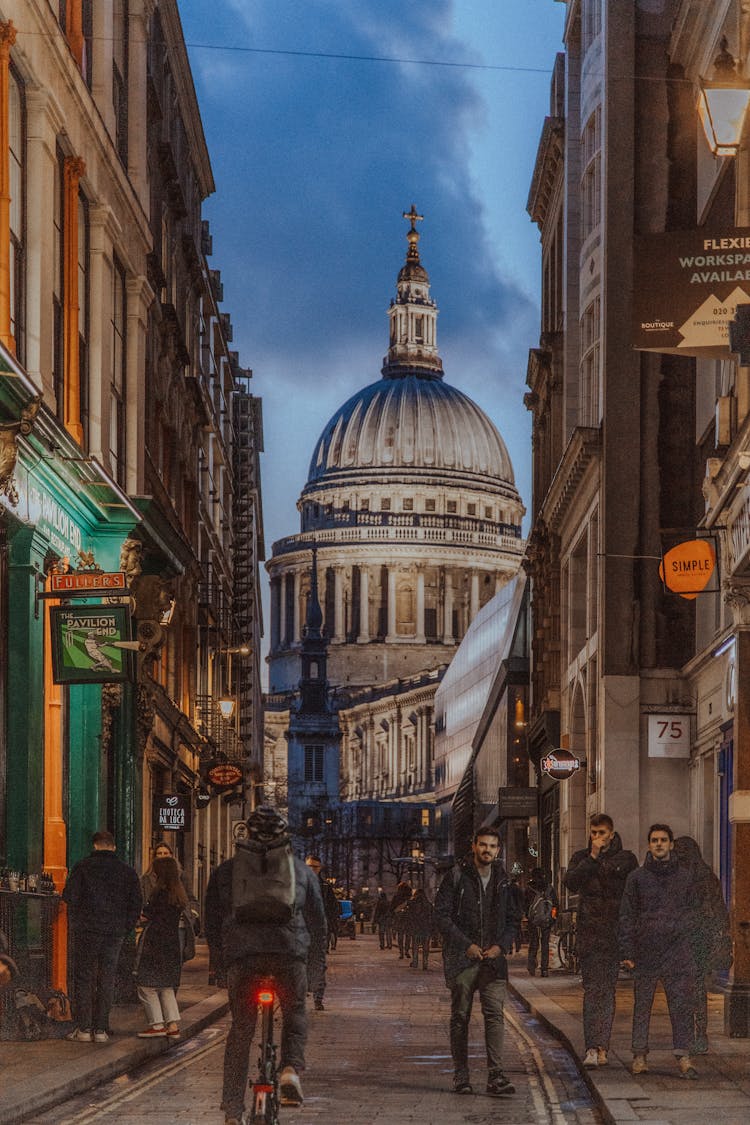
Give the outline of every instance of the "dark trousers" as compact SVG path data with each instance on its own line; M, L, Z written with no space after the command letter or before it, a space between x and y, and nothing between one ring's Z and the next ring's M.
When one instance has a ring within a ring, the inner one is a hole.
M527 963L529 972L535 972L536 966L537 954L541 946L540 961L540 969L546 973L549 969L549 951L551 926L542 928L530 923L529 932L528 959Z
M379 945L381 950L385 948L390 949L392 948L393 939L390 916L387 916L378 920Z
M586 1050L600 1048L608 1050L615 1009L615 999L616 987L619 971L619 957L609 957L594 953L590 953L580 958L583 990L583 1015L584 1041Z
M282 1020L280 1067L290 1065L298 1071L303 1070L307 1027L305 1007L307 971L305 962L276 954L266 954L246 958L231 965L227 972L227 988L232 1021L225 1048L222 1105L227 1116L239 1117L243 1114L250 1062L250 1046L255 1029L257 1014L256 992L261 979L273 977L281 1006Z
M695 973L693 967L675 960L674 964L667 965L656 971L634 970L634 998L632 1048L634 1054L646 1054L648 1050L650 1016L657 984L661 981L666 997L672 1030L673 1050L676 1055L689 1055L693 1046L695 1030L694 1025L696 990Z
M418 966L420 950L422 957L422 966L424 970L428 967L428 963L430 943L430 934L416 934L412 936L412 958L411 963L412 967L417 968Z
M493 1077L502 1070L502 1058L504 1023L503 1012L506 995L506 980L487 976L485 966L479 963L464 970L454 979L451 989L450 1043L455 1073L468 1073L468 1035L474 992L479 991L482 1014L484 1018L485 1042L489 1076Z
M115 984L118 961L124 939L123 935L104 934L76 928L73 941L73 977L74 1017L81 1030L107 1031L109 1027L109 1016L114 1000Z

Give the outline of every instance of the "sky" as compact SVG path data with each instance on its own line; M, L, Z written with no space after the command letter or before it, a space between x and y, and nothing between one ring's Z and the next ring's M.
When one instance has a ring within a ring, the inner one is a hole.
M550 78L556 52L561 50L565 5L557 0L216 0L178 0L216 188L203 207L213 235L212 267L220 270L239 362L254 371L252 391L263 399L265 451L261 462L266 550L280 537L300 530L296 504L317 438L335 409L359 388L377 380L388 345L387 311L407 248L404 213L414 203L422 214L420 252L438 308L438 344L447 381L469 394L493 420L508 446L522 500L530 507L530 417L523 404L528 349L539 344L540 238L525 209L543 120L549 109Z

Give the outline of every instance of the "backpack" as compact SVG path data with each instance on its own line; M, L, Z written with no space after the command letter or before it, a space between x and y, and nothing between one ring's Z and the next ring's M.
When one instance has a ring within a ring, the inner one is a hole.
M551 926L553 914L553 903L544 892L538 892L531 903L528 912L528 919L531 924L541 929Z
M232 867L232 906L235 920L241 924L264 923L282 925L291 921L295 908L296 881L293 855L289 838L284 836L270 844L263 844L255 840L238 841Z

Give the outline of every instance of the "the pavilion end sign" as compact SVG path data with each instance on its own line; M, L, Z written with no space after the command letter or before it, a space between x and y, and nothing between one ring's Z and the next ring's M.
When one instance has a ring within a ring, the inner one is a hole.
M120 645L130 640L130 617L127 607L121 606L98 605L72 606L50 608L53 678L55 683L96 683L132 680L133 653Z
M643 235L636 238L633 303L633 342L636 349L687 355L727 355L729 351L729 324L734 318L737 305L750 303L750 227L723 229L705 227L687 231L676 231Z

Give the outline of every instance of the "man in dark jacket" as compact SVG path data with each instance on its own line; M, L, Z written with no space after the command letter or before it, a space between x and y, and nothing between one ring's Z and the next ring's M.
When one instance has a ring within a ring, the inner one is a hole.
M67 1037L75 1041L105 1043L109 1040L109 1015L113 1003L117 965L124 938L135 926L141 911L142 899L140 882L136 871L117 857L115 838L107 831L98 831L92 838L93 853L74 865L68 876L62 897L68 907L73 946L73 1011L78 1027Z
M261 979L273 977L282 1011L280 1094L283 1104L296 1105L303 1103L299 1073L305 1066L304 1052L307 1030L305 1007L308 965L313 973L321 971L318 962L325 960L326 921L317 878L301 859L294 858L295 890L294 911L290 921L281 923L239 921L235 918L232 896L234 858L225 861L213 873L207 887L205 931L216 976L226 979L232 1020L224 1057L223 1105L226 1125L241 1125L249 1066L249 1052L257 1016L256 992ZM249 840L262 844L278 844L288 839L288 823L271 806L259 806L248 819Z
M474 993L479 991L484 1022L488 1069L487 1093L497 1097L512 1094L516 1090L502 1071L503 1015L507 976L505 953L511 949L517 921L511 902L504 870L498 860L500 848L499 832L493 828L482 828L474 836L471 856L446 874L439 887L435 903L434 920L443 938L443 954L445 978L451 994L450 1041L454 1067L454 1092L462 1094L472 1094L468 1065L468 1032Z
M633 852L624 850L611 818L603 813L591 817L589 845L571 857L564 881L569 891L579 896L576 930L576 946L581 967L583 991L584 1066L606 1065L615 1008L615 995L620 963L618 940L619 909L627 877L639 864Z
M672 1029L673 1047L681 1077L692 1079L698 1077L690 1057L694 1036L696 973L692 941L697 922L698 907L694 877L689 868L679 863L673 854L674 836L671 827L665 824L653 824L648 831L648 852L644 865L627 878L620 911L620 945L623 965L634 971L634 999L632 1041L634 1075L647 1072L648 1036L651 1011L657 983L661 980L666 997Z

